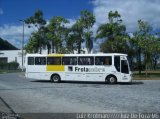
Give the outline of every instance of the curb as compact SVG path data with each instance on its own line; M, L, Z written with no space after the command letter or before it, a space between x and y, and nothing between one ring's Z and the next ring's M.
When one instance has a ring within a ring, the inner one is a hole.
M0 119L2 118L3 119L11 119L9 118L16 119L20 119L19 115L15 113L13 109L6 103L2 97L0 97Z

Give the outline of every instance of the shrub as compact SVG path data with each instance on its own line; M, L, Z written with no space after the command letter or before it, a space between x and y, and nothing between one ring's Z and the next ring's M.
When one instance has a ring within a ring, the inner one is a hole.
M9 70L14 70L18 69L19 65L19 63L15 62L10 62L8 63L0 63L0 69Z

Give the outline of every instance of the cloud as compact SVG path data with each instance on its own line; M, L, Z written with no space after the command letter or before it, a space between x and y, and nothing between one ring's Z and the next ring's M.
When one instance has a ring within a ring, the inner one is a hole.
M72 25L76 23L76 20L74 19L66 19L70 22L64 25L68 28L72 27Z
M22 38L23 38L22 36L23 32L23 28L22 24L21 26L16 25L12 25L4 24L6 25L0 26L0 37L5 40L6 40L18 48L21 48ZM35 31L34 29L30 28L27 27L29 26L25 26L24 29L24 34L25 38L24 36L25 43L26 43L29 37L33 31Z
M6 24L2 26L0 26L0 37L5 40L6 40L18 48L21 48L22 46L22 41L23 35L22 37L23 31L23 26L21 25L14 25ZM24 39L25 45L28 41L29 37L30 37L32 32L37 31L37 29L33 24L31 28L28 28L28 25L25 25L24 28L24 37L25 35ZM66 27L70 27L77 21L74 19L69 19L68 18L69 22L67 25L66 23ZM49 23L49 21L47 21L47 26Z
M158 0L95 0L92 2L93 6L93 12L96 17L96 24L99 25L103 23L104 23L108 22L108 18L107 18L109 11L116 11L116 10L120 13L125 25L126 25L127 31L128 32L133 32L137 29L138 25L137 21L140 19L146 21L155 28L159 27L160 21L159 12L160 14L160 9L159 4L160 6L160 1Z
M3 9L1 7L0 9L0 15L3 15L4 13Z
M150 23L155 29L160 27L160 16L159 18L160 10L160 0L94 0L92 1L93 9L93 13L96 17L96 22L93 27L92 30L94 33L95 36L96 34L97 29L101 24L109 22L107 17L110 10L115 11L117 10L120 13L124 23L126 25L127 31L128 33L133 32L136 30L137 30L138 25L137 21L140 19L144 20ZM19 48L21 48L22 34L22 25L13 25L5 24L7 25L0 26L0 37L8 41ZM29 37L34 30L35 32L35 28L31 28L29 29L25 24L25 42L27 42ZM71 22L68 24L66 24L66 27L71 27L76 21L76 19L67 19ZM0 15L3 15L4 13L3 9L1 7L0 9ZM99 46L98 41L96 45L97 46ZM47 25L49 22L50 21L47 21Z

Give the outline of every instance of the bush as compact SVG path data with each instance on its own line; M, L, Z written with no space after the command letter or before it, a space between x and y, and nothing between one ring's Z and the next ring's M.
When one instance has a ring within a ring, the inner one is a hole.
M15 62L10 62L8 63L0 63L0 69L7 70L14 70L18 69L19 65L19 63Z

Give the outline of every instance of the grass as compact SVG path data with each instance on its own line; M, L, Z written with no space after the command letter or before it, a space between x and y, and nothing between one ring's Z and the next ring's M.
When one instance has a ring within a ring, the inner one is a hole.
M158 71L147 71L147 75L146 76L146 71L142 71L141 75L140 73L139 75L138 71L134 71L133 74L133 79L140 80L160 80L160 70L156 70Z
M0 68L0 74L10 73L21 72L21 70L1 70Z

